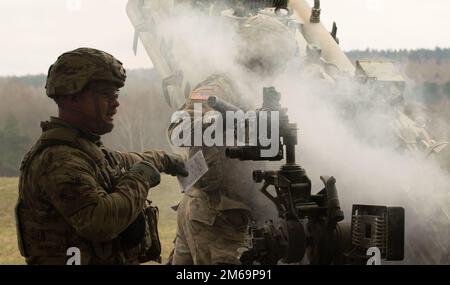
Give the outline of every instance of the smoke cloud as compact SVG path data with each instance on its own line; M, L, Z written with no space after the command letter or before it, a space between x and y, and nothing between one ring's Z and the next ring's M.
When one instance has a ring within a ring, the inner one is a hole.
M307 170L316 190L321 188L319 175L334 175L337 179L337 185L342 207L345 211L348 221L352 204L372 204L404 207L406 212L405 253L406 257L404 263L421 264L434 264L449 263L450 246L449 241L450 203L449 188L450 178L447 172L440 167L432 157L427 159L414 157L412 153L396 148L393 124L395 115L398 110L390 105L382 102L375 102L366 94L360 94L353 83L348 82L333 91L321 89L322 83L297 70L292 70L281 77L275 84L283 94L286 106L290 106L290 114L300 127L300 134L298 152L299 161ZM344 111L355 102L360 105L355 107L364 110L364 114L352 116L350 121ZM362 106L374 106L366 109Z
M297 148L298 163L304 167L313 183L313 194L323 188L319 175L333 175L336 179L341 206L345 211L346 219L350 220L351 204L372 204L404 207L406 214L406 230L405 234L406 256L404 263L423 264L450 263L450 239L449 224L450 218L449 175L432 159L424 159L413 157L410 153L398 149L395 140L394 116L398 110L388 104L373 98L369 92L361 92L353 82L344 80L336 85L331 85L322 79L317 79L301 60L293 59L284 71L275 75L261 77L250 72L236 62L236 25L224 20L223 17L208 17L198 12L186 8L177 10L177 17L164 23L161 28L164 34L171 35L174 59L194 86L211 75L217 73L225 73L231 76L247 99L253 100L255 106L262 103L262 88L272 86L282 93L283 106L289 107L290 119L299 125L299 144ZM270 212L262 216L266 218L274 215L273 206ZM263 203L264 196L258 201ZM242 181L234 181L238 184Z

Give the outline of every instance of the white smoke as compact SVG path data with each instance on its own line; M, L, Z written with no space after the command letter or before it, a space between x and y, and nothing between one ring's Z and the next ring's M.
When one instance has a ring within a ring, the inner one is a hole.
M171 36L171 44L174 61L186 75L192 81L197 83L204 80L212 74L218 73L233 72L235 68L234 60L236 53L234 38L236 34L234 27L230 22L219 16L208 16L201 12L181 5L175 9L173 16L162 23L159 28L161 34Z
M234 60L236 54L234 38L236 33L233 26L224 22L218 17L210 17L198 12L186 9L177 11L177 17L165 23L162 27L162 32L173 36L173 52L174 60L192 81L194 85L215 73L230 73L249 97L258 98L256 103L260 105L262 100L262 87L273 86L282 93L283 105L289 107L290 118L299 125L299 142L297 154L298 163L304 167L313 182L313 193L323 188L319 179L319 175L333 175L337 180L337 185L342 207L348 220L352 204L368 204L398 206L404 207L406 212L406 258L405 263L434 263L450 262L449 251L450 247L449 216L450 199L449 194L450 177L432 160L422 160L414 158L406 153L399 153L392 142L392 108L387 104L380 104L375 108L362 109L366 112L353 117L347 113L364 105L373 106L375 101L369 96L358 96L352 83L345 84L337 90L331 90L325 86L323 82L310 77L301 64L293 64L277 78L257 78L240 69Z
M381 104L385 108L364 109L372 111L362 116L355 116L352 121L343 118L342 109L349 96L358 96L350 82L345 90L350 93L344 94L338 90L326 91L319 87L324 83L304 75L303 79L299 74L301 70L291 70L276 82L275 86L282 92L286 106L290 107L290 115L298 124L300 129L298 155L299 161L307 170L317 190L321 188L319 175L332 175L336 177L342 208L346 210L348 220L352 204L372 204L404 207L406 212L406 228L405 237L406 263L428 263L437 264L449 261L450 237L449 226L450 220L449 204L450 176L444 171L431 159L427 160L414 158L409 152L401 153L392 145L388 145L394 135L389 124L395 119L389 115L395 111L387 104ZM372 101L363 101L355 99L360 104L374 105ZM365 125L367 129L361 130Z

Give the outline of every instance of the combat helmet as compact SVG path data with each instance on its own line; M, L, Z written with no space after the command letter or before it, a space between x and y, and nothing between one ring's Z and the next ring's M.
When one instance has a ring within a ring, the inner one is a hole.
M67 52L58 57L55 63L50 66L47 77L46 86L46 94L51 98L76 94L81 91L92 81L107 81L115 83L119 88L124 86L126 78L126 73L121 62L106 52L91 48L79 48L75 50Z

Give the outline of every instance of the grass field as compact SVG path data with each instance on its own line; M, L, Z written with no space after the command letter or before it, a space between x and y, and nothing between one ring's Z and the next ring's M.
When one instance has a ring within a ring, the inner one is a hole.
M0 191L1 195L0 202L0 265L10 264L24 264L24 260L20 255L19 250L18 252L14 215L14 209L17 198L18 190L18 178L0 178ZM178 183L175 178L167 176L163 176L162 183L157 187L151 190L149 194L149 199L152 200L154 205L158 206L160 211L159 230L162 247L163 264L166 261L172 247L172 243L174 239L176 230L176 213L169 207L178 203L181 197L178 188Z

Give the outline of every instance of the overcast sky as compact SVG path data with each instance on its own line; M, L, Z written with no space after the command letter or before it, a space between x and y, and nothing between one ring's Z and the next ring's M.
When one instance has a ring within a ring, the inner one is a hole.
M46 73L49 66L62 52L84 46L94 47L110 52L122 61L127 68L147 68L153 66L141 47L137 57L132 54L133 29L125 11L126 0L0 0L0 34L2 38L0 46L0 76ZM450 47L450 0L322 0L323 20L329 29L334 19L338 23L341 46L346 50L372 48L385 49Z

